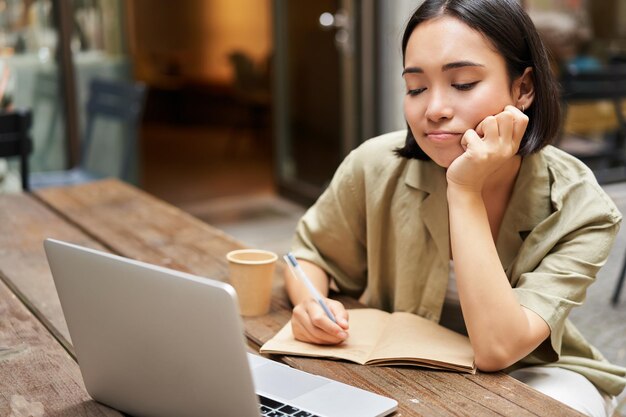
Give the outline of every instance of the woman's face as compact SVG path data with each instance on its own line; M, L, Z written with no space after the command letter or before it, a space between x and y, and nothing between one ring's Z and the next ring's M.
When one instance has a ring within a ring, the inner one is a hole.
M417 142L422 149L435 163L446 168L464 151L460 144L464 131L475 128L485 117L502 112L505 106L514 102L504 59L486 37L455 18L445 16L427 21L417 26L409 38L405 53L404 77L407 91L404 101L405 117Z

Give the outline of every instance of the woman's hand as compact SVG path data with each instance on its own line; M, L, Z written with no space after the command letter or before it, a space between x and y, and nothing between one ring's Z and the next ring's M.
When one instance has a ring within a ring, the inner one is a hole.
M324 301L335 317L338 323L335 323L327 316L318 302L313 298L308 298L303 301L294 307L291 321L293 334L297 340L318 344L331 345L342 343L348 336L348 314L344 306L339 302L325 297Z
M465 152L451 163L447 171L447 177L448 185L458 186L469 191L481 192L486 179L508 161L515 156L519 148L521 140L528 124L528 117L516 107L509 105L502 112L494 116L488 116L474 129L467 130L460 141Z

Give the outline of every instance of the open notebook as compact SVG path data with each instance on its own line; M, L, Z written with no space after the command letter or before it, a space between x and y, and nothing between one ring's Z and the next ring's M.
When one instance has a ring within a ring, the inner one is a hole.
M299 341L294 338L291 328L291 322L287 323L275 336L262 346L261 353L269 353L342 359L365 365L409 365L471 373L475 373L474 354L468 338L417 315L402 312L390 313L374 309L354 309L349 311L350 322L349 337L343 344L331 346L316 345Z

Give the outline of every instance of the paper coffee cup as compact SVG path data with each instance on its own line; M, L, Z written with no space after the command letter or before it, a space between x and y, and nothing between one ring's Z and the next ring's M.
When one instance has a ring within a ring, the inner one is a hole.
M241 315L246 316L255 316L267 314L270 308L272 284L276 262L278 257L275 253L269 251L254 249L242 249L229 252L226 256L229 263L230 282L237 293Z

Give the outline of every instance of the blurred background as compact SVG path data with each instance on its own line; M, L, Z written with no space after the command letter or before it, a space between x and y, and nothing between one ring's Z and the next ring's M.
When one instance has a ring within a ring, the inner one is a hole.
M180 207L192 210L213 199L254 194L279 195L308 206L321 193L341 159L362 141L381 133L403 128L400 40L404 22L420 1L344 0L180 0L0 0L0 90L3 109L31 109L34 147L29 159L31 172L58 171L80 166L102 175L120 177ZM564 82L563 101L567 117L557 144L582 158L592 166L603 183L625 179L623 148L624 131L621 100L616 108L614 96L579 98L575 76L590 72L606 81L626 63L626 2L622 0L524 0L523 5L528 10L553 54L553 69ZM93 79L139 85L146 90L133 106L139 108L135 128L127 132L120 125L129 121L109 118L91 123L89 103ZM4 190L11 190L11 171L3 165Z

